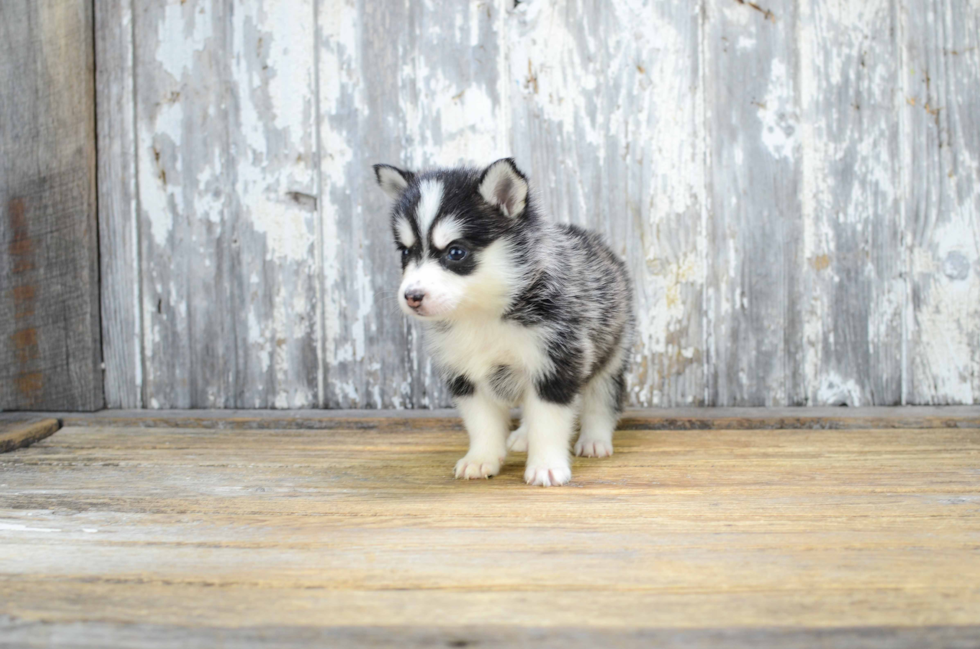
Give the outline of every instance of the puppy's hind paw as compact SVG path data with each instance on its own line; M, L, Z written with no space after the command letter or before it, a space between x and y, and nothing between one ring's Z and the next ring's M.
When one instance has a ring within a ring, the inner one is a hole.
M581 438L574 444L574 452L576 456L600 458L613 456L613 447L611 441L601 440L586 438Z
M455 478L460 479L485 479L490 478L498 474L500 470L502 459L495 457L490 457L472 456L468 454L459 460L455 465L454 474Z
M556 463L546 464L529 464L526 468L524 477L527 485L548 487L551 486L560 486L568 483L571 479L571 469L567 462L561 463Z

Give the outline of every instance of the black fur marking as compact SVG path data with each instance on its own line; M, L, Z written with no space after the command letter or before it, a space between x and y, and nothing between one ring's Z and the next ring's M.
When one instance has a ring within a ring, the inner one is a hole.
M613 408L615 413L622 413L626 398L626 388L625 373L627 368L624 364L612 379L614 385Z
M473 383L468 380L464 375L458 375L448 381L448 387L453 397L456 398L465 397L473 395L475 391L475 387Z
M469 275L477 269L479 260L479 252L474 252L471 245L465 241L457 240L459 245L467 250L467 255L462 260L454 261L448 257L448 249L453 246L447 246L446 251L439 251L430 249L430 256L437 259L442 267L456 274L463 276Z
M581 386L582 360L581 351L575 346L573 341L565 340L563 336L558 336L549 344L548 355L554 367L551 372L537 381L535 385L538 395L542 400L562 405L569 405L578 393Z

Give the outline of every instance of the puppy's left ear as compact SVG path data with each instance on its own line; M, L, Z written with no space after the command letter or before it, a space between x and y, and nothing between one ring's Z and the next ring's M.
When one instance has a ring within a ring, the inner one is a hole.
M507 217L518 218L525 211L528 192L528 185L526 177L517 167L512 158L505 158L495 162L485 169L480 179L479 186L479 192L484 199L493 206L498 207Z
M378 184L382 190L386 194L393 200L398 200L414 176L412 172L399 169L389 165L381 164L377 164L373 166Z

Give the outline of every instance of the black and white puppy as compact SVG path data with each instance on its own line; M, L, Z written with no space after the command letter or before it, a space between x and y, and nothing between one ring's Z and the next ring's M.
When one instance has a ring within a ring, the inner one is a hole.
M490 478L498 473L509 449L528 453L524 478L531 485L552 486L566 484L571 478L569 445L578 418L582 428L574 449L578 456L603 457L613 454L612 438L625 398L624 375L628 366L634 328L631 285L626 266L596 234L574 226L553 223L541 218L530 195L527 180L511 159L501 159L485 169L455 168L414 173L383 164L373 167L381 189L394 200L391 222L404 273L397 295L402 311L425 324L428 349L446 378L469 435L469 451L455 466L456 478ZM519 428L510 434L510 407L523 405L523 419Z

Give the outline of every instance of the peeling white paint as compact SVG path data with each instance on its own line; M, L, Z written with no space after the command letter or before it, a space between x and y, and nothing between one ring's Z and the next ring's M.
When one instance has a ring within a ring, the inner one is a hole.
M762 125L761 140L774 158L783 158L792 160L796 155L798 122L793 81L784 62L778 59L773 59L770 70L770 79L768 93L758 107L758 115Z
M914 399L970 403L980 396L980 239L976 216L980 210L979 153L972 135L977 35L959 28L948 9L928 10L944 43L912 43L921 8L900 16L896 39L869 40L870 28L893 20L888 0L865 0L847 5L797 5L798 15L768 18L745 4L717 1L707 6L619 0L601 8L535 0L390 5L389 23L357 4L332 0L246 0L233 6L190 0L147 9L137 21L140 102L136 122L141 243L144 247L141 309L147 403L155 408L182 405L181 385L198 382L201 402L220 405L244 387L247 406L443 406L445 394L427 356L419 354L419 336L388 303L397 263L385 256L392 243L368 168L379 151L412 168L515 156L529 173L541 205L552 218L599 228L626 258L636 278L639 339L629 393L635 405L677 405L716 398L710 380L749 384L802 364L807 402L868 404L879 397L842 357L907 357L906 393ZM733 331L765 300L753 287L751 234L714 229L734 212L775 237L786 231L801 239L769 276L791 271L785 260L798 253L800 284L787 292L797 331L750 331L754 347L719 359L716 350L736 342ZM218 344L214 368L196 367L202 326L240 335L247 371ZM756 65L757 87L707 95L723 55ZM755 366L750 354L778 339L801 345L802 357L783 359L781 368ZM799 178L801 214L773 214L764 193L781 191L787 179ZM907 274L899 274L882 257L896 229L906 228ZM844 328L841 301L860 286L866 321ZM709 195L717 165L731 165L732 187L748 190ZM709 130L738 102L742 136ZM949 50L927 89L922 53ZM896 113L903 127L901 160L894 150ZM917 70L896 82L895 45L906 69ZM312 345L319 349L314 389L308 363ZM789 397L782 386L767 396L774 404ZM214 318L203 315L214 294ZM383 105L368 100L385 91ZM892 344L904 326L908 338Z

